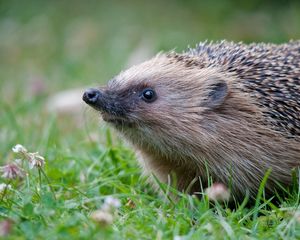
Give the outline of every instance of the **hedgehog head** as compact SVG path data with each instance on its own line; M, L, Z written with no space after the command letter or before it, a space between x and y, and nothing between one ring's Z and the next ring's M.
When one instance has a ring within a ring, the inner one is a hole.
M89 89L84 95L83 99L90 105L101 113L103 119L120 131L130 140L134 143L141 144L148 146L154 145L158 150L163 144L163 149L174 149L174 144L180 145L181 143L188 144L193 142L192 137L196 133L198 139L204 133L207 139L207 134L212 134L215 128L214 123L206 118L207 115L218 114L218 110L224 105L229 94L229 90L228 81L215 69L194 67L191 63L193 60L179 59L171 55L160 54L148 61L122 72L111 80L105 88L97 89Z

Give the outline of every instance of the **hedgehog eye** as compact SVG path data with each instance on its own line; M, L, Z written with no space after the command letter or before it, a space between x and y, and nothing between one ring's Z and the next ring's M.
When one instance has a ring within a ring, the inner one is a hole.
M150 89L146 88L148 89L144 89L142 93L142 96L141 96L144 101L149 103L154 101L155 99L156 101L156 94L154 90Z

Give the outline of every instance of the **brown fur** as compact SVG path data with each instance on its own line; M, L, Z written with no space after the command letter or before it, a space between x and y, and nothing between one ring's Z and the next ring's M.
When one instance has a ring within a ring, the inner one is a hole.
M277 94L280 89L286 91L285 96L300 96L300 74L300 43L296 42L284 45L246 45L223 42L218 44L199 45L196 49L183 54L160 54L148 61L123 72L113 79L103 91L108 96L114 95L114 107L118 106L126 113L121 116L111 111L103 113L121 121L111 123L135 146L141 157L139 161L147 174L154 173L162 182L167 182L170 174L175 173L177 178L177 188L185 191L194 179L200 179L202 183L207 184L207 169L214 181L220 182L231 186L234 197L241 198L249 191L252 195L256 194L261 181L268 169L272 171L266 187L267 192L271 193L277 188L277 183L287 187L291 182L291 170L300 166L299 114L300 102L291 97L286 100ZM157 100L152 103L140 102L133 96L146 87L152 87L157 93ZM215 86L221 86L223 96L217 95L216 99L211 100L211 93ZM199 183L192 186L192 192L200 191ZM281 103L284 108L277 107L278 99L289 104ZM291 87L285 88L286 80ZM283 79L283 83L277 82L277 79ZM290 69L289 73L283 69ZM274 89L275 85L279 90Z

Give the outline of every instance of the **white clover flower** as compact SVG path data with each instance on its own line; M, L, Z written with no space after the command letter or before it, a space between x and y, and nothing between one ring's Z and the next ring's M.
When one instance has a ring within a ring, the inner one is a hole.
M12 189L11 185L3 183L1 183L0 186L0 193L4 192L6 189L10 189L8 190Z
M224 184L220 183L213 183L212 186L206 189L205 192L209 199L210 200L217 202L218 201L228 201L230 198L230 192L226 186Z
M111 211L112 211L120 207L121 205L121 204L120 200L111 196L107 196L104 201L104 203L101 209L108 212Z
M104 203L111 206L115 208L119 208L121 205L121 204L120 200L111 196L107 196L105 199Z
M110 212L104 211L100 209L101 210L97 210L91 213L91 216L90 214L91 219L98 223L101 226L107 226L112 224L114 219L114 217Z
M45 163L45 161L44 157L43 157L36 152L37 153L30 153L26 154L26 158L28 159L29 163L29 167L30 169L35 168L33 167L39 168L43 167Z
M16 146L11 149L16 153L22 153L24 158L28 160L29 166L30 169L35 168L33 167L39 168L43 167L45 163L45 159L37 152L32 153L28 151L25 147L19 144L16 145Z
M20 144L16 144L18 145L15 145L12 149L13 152L18 153L23 153L24 154L28 152L26 148L22 145Z
M24 172L17 164L11 163L12 164L8 164L2 167L0 167L0 171L4 173L0 176L3 178L10 179L22 178L24 176Z

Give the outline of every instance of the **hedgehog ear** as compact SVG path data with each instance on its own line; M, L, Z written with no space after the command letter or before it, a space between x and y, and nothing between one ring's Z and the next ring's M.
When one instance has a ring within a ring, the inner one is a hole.
M211 109L217 108L218 107L222 105L225 100L225 99L228 94L228 87L227 83L223 80L218 78L219 79L214 79L211 82L209 78L204 87L205 87L204 94L203 93L204 98L202 99L201 106Z

